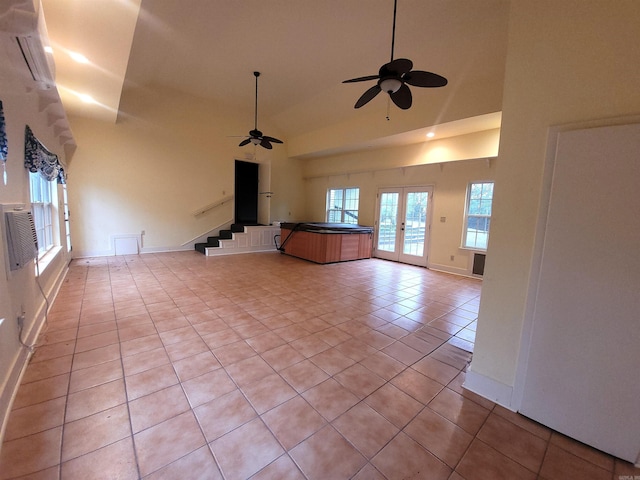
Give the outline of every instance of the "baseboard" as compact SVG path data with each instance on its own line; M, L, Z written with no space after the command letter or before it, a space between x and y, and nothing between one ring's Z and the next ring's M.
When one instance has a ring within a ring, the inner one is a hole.
M14 401L22 378L26 370L31 352L26 348L21 348L16 356L13 364L11 368L11 372L5 383L2 387L2 392L0 396L0 445L2 445L10 412Z
M454 267L449 266L440 264L429 264L428 267L431 270L447 273L454 274L460 276L482 280L482 277L477 276L472 274L466 269Z
M157 253L177 252L180 251L194 251L195 246L194 248L193 244L189 244L191 245L187 245L175 247L145 247L140 249L140 254Z
M515 411L511 405L512 403L513 387L502 383L496 380L473 371L472 364L466 373L465 381L463 387L510 410Z

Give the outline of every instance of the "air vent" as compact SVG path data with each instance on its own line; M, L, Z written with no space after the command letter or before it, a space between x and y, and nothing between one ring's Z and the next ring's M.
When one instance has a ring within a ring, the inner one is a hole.
M45 47L50 44L40 1L33 4L29 3L19 4L10 8L4 13L0 12L0 31L4 38L10 39L13 47L6 50L9 57L15 73L22 78L27 87L42 90L48 90L55 87L55 67L52 54L46 52Z
M35 36L15 37L16 43L26 67L32 80L35 82L36 88L43 90L54 88L54 82L52 70L47 59L47 55L41 42L39 37Z
M474 275L483 276L485 264L486 254L474 253L473 259L473 263L472 272Z

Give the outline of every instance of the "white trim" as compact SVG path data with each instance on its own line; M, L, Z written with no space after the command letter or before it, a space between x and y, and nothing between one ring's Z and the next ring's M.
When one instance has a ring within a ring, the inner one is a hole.
M471 366L466 373L465 381L463 387L508 409L514 411L518 411L512 406L513 392L513 387L509 386L491 378L473 371Z
M232 239L219 239L220 247L207 247L205 250L205 256L216 256L247 253L268 252L277 252L276 246L274 240L275 235L279 235L281 231L280 226L245 226L245 232L232 232ZM252 241L252 236L259 232L259 237L255 237Z
M439 264L429 264L427 267L428 269L445 273L454 274L460 276L482 280L483 276L478 276L472 275L468 269L464 269L462 268Z
M0 443L4 440L5 431L15 398L16 398L19 386L26 370L31 354L27 348L20 348L9 371L9 374L5 382L2 386L0 397Z
M201 243L206 242L207 237L213 236L214 232L230 228L233 223L233 219L229 219L204 233L197 236L186 242L181 245L183 247L187 247L187 249L195 249L195 243ZM147 250L143 248L142 251Z

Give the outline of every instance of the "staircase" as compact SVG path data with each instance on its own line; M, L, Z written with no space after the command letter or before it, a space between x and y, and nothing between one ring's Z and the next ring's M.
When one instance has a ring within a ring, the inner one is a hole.
M207 243L195 243L195 250L200 252L207 256L225 255L266 251L276 251L274 236L280 234L280 226L274 226L250 225L238 224L232 224L228 230L220 230L218 236L207 237Z

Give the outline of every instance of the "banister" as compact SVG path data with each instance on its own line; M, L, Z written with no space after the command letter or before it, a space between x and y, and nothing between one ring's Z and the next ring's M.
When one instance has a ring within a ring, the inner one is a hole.
M216 202L207 205L193 212L193 216L198 216L203 214L211 210L228 202L234 198L234 195L229 195Z

